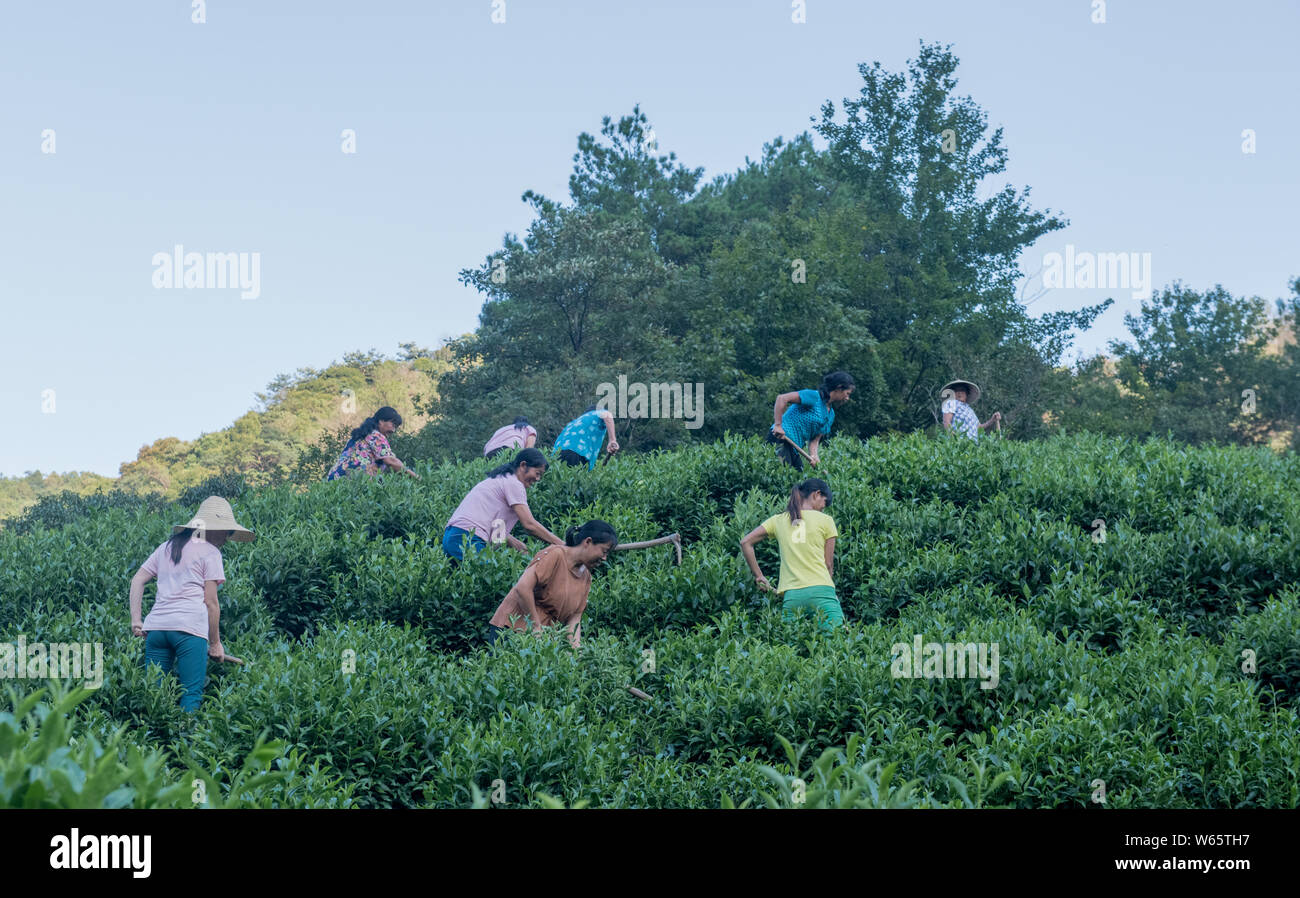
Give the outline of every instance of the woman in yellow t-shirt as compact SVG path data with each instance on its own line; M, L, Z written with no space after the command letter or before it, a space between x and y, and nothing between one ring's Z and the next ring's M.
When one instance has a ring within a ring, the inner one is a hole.
M777 593L783 596L783 614L788 619L800 612L823 616L822 629L832 629L843 623L843 614L833 583L833 554L838 531L832 518L822 510L831 506L831 487L823 480L810 477L794 487L785 511L766 520L741 540L741 550L760 590L769 591L773 588L762 572L755 557L754 544L772 535L778 540L781 564Z

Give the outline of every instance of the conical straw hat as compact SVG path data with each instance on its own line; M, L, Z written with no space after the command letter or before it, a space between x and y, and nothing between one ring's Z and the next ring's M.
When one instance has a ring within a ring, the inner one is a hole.
M231 506L227 500L218 496L210 496L202 502L197 512L188 523L173 526L173 534L187 528L193 528L201 531L232 531L231 539L248 542L255 540L255 533L242 526L235 520Z
M962 380L955 380L944 386L941 390L941 395L945 391L959 387L967 387L968 399L967 404L974 404L980 397L980 389L977 385L970 381Z

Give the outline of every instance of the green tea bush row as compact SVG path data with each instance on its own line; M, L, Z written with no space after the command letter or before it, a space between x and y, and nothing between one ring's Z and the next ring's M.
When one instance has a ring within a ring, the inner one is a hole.
M126 596L133 571L194 507L117 504L72 507L0 532L0 639L102 642L105 683L76 710L88 734L59 737L76 752L91 738L129 767L129 744L165 760L132 775L165 789L198 776L217 802L263 802L279 806L440 807L503 804L647 807L793 806L788 788L796 775L811 785L804 806L1094 806L1095 779L1104 782L1108 807L1296 807L1300 665L1300 466L1293 456L1074 435L1031 444L938 440L916 435L861 443L832 439L820 472L835 488L836 584L850 623L833 634L781 618L775 598L759 593L738 554L739 537L782 507L799 474L776 463L771 447L752 437L610 461L589 472L555 464L529 496L534 515L556 533L593 516L612 522L625 542L679 531L686 541L680 567L668 547L616 553L595 574L579 653L558 636L511 635L492 652L482 645L488 618L527 564L518 552L492 547L453 570L440 549L443 524L490 463L419 465L423 479L366 479L238 491L234 512L259 538L223 548L222 626L227 648L248 665L211 665L202 708L191 716L176 706L180 686L142 668L143 642L129 635ZM894 677L892 646L923 641L999 644L998 681ZM758 544L758 561L774 579L779 561L771 541ZM629 695L628 684L652 694L648 704Z

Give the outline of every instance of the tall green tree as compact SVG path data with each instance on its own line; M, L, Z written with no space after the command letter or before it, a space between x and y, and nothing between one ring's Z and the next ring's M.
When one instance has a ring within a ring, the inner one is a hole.
M479 268L462 270L461 281L479 288L487 297L476 333L447 344L455 362L439 383L440 398L430 409L439 416L434 443L465 455L478 450L493 430L523 413L550 440L567 421L597 401L597 385L625 376L633 381L655 379L675 355L664 321L661 288L668 278L669 266L655 253L649 233L637 217L622 217L600 210L567 209L533 196L538 215L523 243L509 237L502 252L487 258Z
M569 179L569 191L574 209L638 221L647 230L651 246L669 262L680 263L689 253L690 241L683 238L683 228L689 234L693 229L683 220L682 207L694 193L704 168L689 169L676 161L676 153L660 153L658 140L645 115L636 104L631 115L622 117L616 124L608 115L602 119L601 139L584 132L579 136L573 171ZM554 204L529 190L523 198L541 208Z
M1091 324L1101 307L1031 319L1015 298L1019 254L1041 236L1064 225L1062 219L1030 208L1027 194L1008 186L984 200L978 194L986 179L1005 170L1006 151L972 99L954 97L956 60L947 48L924 45L904 75L863 65L861 97L844 103L847 122L837 122L834 104L826 102L817 130L829 146L819 152L808 133L766 144L759 159L701 186L701 173L658 151L648 119L638 107L616 122L606 116L600 136L580 135L567 207L530 191L523 195L539 215L525 243L508 236L503 249L461 276L487 296L476 335L449 345L456 362L438 405L438 445L455 446L460 429L485 431L462 439L467 450L499 424L474 420L473 411L494 406L501 421L522 412L555 427L589 404L595 384L624 372L630 380L704 383L707 398L706 425L695 432L654 422L625 422L630 447L644 447L767 427L775 393L816 385L827 371L847 368L860 382L852 403L837 416L839 433L862 435L931 424L937 409L938 388L953 375L973 378L1023 420L1026 432L1041 424L1044 385L1073 331Z
M844 121L838 121L834 103L825 102L817 132L827 140L830 171L859 215L857 252L843 255L846 282L857 286L845 302L868 313L883 359L889 390L881 422L904 430L934 422L938 386L957 375L980 382L989 408L1015 403L1021 413L1007 416L1015 423L1033 427L1041 383L1067 345L1070 332L1089 327L1105 305L1031 321L1016 297L1020 255L1039 238L1068 224L1051 212L1031 209L1028 187L1021 192L1007 184L983 200L979 190L1005 171L1007 156L1000 128L989 132L986 113L969 97L955 97L957 60L948 47L925 43L905 73L887 73L880 64L858 66L864 82L858 98L843 100Z
M1279 321L1270 317L1263 299L1234 297L1220 286L1200 293L1175 283L1142 305L1140 314L1124 316L1133 340L1113 342L1111 349L1119 359L1119 381L1150 414L1154 430L1194 443L1220 442L1263 443L1267 433L1285 425L1280 402L1294 386L1285 384L1286 361L1265 351L1278 333Z

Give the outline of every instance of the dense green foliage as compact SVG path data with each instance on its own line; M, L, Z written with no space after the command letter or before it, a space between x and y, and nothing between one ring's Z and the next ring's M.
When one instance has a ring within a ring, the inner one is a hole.
M1124 317L1133 340L1112 342L1113 360L1100 356L1084 361L1073 372L1057 371L1051 379L1055 397L1049 405L1059 427L1136 436L1164 432L1191 443L1267 444L1282 447L1300 447L1297 429L1300 424L1300 352L1295 337L1300 300L1300 281L1296 279L1289 300L1278 300L1273 316L1262 299L1235 298L1220 286L1201 293L1176 283L1142 304L1139 314Z
M44 474L37 469L20 477L0 478L0 522L16 517L26 509L43 499L59 497L65 494L81 497L88 497L102 488L112 488L114 479L87 472L62 474L55 472Z
M766 144L760 160L700 186L703 169L685 167L660 150L640 107L616 122L605 117L600 139L584 133L578 138L567 208L530 190L523 195L539 215L523 242L508 235L502 248L460 275L486 297L477 332L450 344L454 366L442 380L428 449L468 454L486 438L466 427L484 406L531 416L547 440L597 398L598 384L618 381L703 383L706 411L701 430L687 430L679 420L628 419L622 443L631 448L664 447L761 427L777 393L815 386L828 370L849 369L860 382L854 401L836 421L844 434L863 436L935 424L941 386L955 376L973 377L1025 435L1041 429L1042 385L1076 330L1089 326L1103 306L1031 318L1015 298L1019 256L1040 237L1066 225L1058 216L1030 208L1026 192L1007 185L981 197L1008 161L1000 129L989 129L985 113L969 98L955 95L957 59L946 48L924 44L904 74L862 64L860 97L822 104L815 130L828 146L818 151L808 133ZM943 149L950 130L956 148Z
M9 711L0 711L0 808L193 808L347 807L351 789L321 775L318 767L302 771L298 752L284 753L284 744L258 739L241 766L230 779L193 767L178 782L168 774L166 755L152 748L142 749L124 738L123 727L104 729L111 725L102 714L81 718L74 711L89 693L83 687L65 693L56 683L54 696L48 701L42 688L23 696L9 688ZM321 802L317 796L331 792L331 799Z
M995 180L1005 171L1009 151L974 100L956 95L958 61L947 48L925 44L902 74L862 64L860 97L822 104L814 129L826 146L817 150L809 133L776 138L742 168L701 184L703 172L663 153L641 108L616 120L604 117L600 135L580 134L566 206L529 190L523 196L537 214L523 240L507 234L502 247L460 274L485 300L476 332L447 344L452 359L415 454L436 459L473 455L496 427L523 413L537 425L544 445L615 382L702 384L704 416L697 430L672 417L626 417L619 422L619 442L635 450L676 446L764 428L777 393L814 386L828 370L849 369L859 381L853 401L836 414L839 432L861 437L937 426L941 385L958 376L982 385L981 418L1000 410L1008 433L1023 438L1079 430L1140 437L1169 434L1185 442L1294 445L1300 416L1300 355L1294 338L1300 287L1270 315L1264 299L1234 297L1219 286L1199 293L1174 282L1125 319L1134 339L1112 342L1110 353L1063 366L1064 352L1110 303L1032 317L1017 294L1034 242L1067 224L1058 214L1032 209L1027 194ZM496 408L499 421L480 420L483 408Z
M840 530L835 579L850 622L834 635L782 620L739 561L738 538L783 505L796 476L755 439L728 439L686 450L617 458L592 472L554 465L529 496L535 516L554 530L596 516L612 522L625 542L680 531L687 544L680 568L667 548L618 553L596 573L579 653L559 637L512 636L496 653L482 647L487 618L524 567L522 555L494 549L452 571L437 546L448 514L488 466L482 461L421 467L422 482L397 477L244 491L234 509L259 540L226 546L222 625L226 646L248 666L213 665L198 715L178 710L178 684L156 685L141 671L142 643L128 634L127 589L133 571L193 506L86 507L0 536L0 639L104 643L104 685L81 704L75 728L36 752L29 737L0 736L0 771L19 753L37 766L118 762L103 779L116 803L162 804L165 790L204 771L218 800L241 800L235 779L259 751L247 778L294 769L265 788L262 803L289 806L467 806L505 790L505 804L652 807L791 804L794 776L806 783L806 805L1086 807L1100 778L1110 807L1294 807L1300 804L1300 459L1256 449L1200 448L1081 435L1038 442L939 440L916 435L888 440L833 439L823 456ZM924 640L999 643L1000 682L986 691L976 679L894 679L892 645ZM777 569L770 541L757 554L770 577ZM630 683L654 696L644 704L625 691Z

